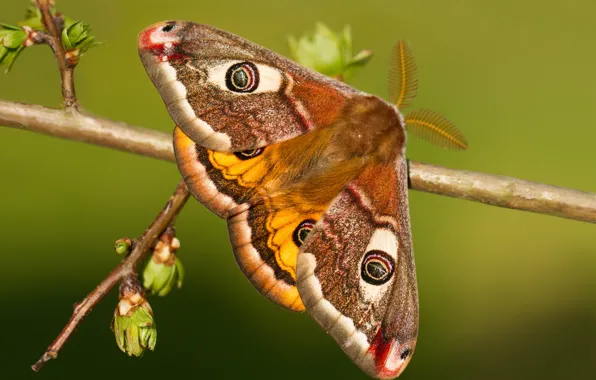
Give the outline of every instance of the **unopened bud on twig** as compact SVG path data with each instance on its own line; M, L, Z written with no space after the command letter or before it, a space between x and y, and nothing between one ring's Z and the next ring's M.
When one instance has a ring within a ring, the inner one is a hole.
M156 344L157 332L153 316L153 311L143 294L142 288L135 277L134 279L127 279L122 282L120 289L120 299L114 314L112 325L118 347L130 356L141 356L146 349L153 350Z
M143 286L153 294L164 296L168 294L174 286L181 288L184 276L184 269L181 262L177 257L175 253L180 247L180 242L175 236L175 231L173 227L169 227L161 236L155 247L153 254L146 263L142 273L143 279Z
M114 246L115 250L118 255L124 255L129 253L131 249L132 245L132 243L131 239L127 238L121 238L116 241Z

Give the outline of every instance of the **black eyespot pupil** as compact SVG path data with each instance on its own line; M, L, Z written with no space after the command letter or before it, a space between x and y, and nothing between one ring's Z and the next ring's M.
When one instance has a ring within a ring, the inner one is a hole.
M301 228L298 235L300 241L303 243L306 239L310 231L310 229L305 228Z
M372 277L378 280L383 278L388 274L387 269L381 262L375 261L369 261L367 264L367 273Z
M238 68L232 75L232 81L235 86L239 89L243 89L247 87L249 82L249 77L247 73L244 68Z
M303 244L311 230L313 229L316 221L309 219L300 223L294 231L293 236L293 240L295 244L299 247Z
M173 24L168 24L162 28L162 31L166 33L172 31L174 29L175 25Z
M235 152L234 155L241 160L247 160L258 156L262 154L263 150L263 148L256 148L258 149L253 149L239 152Z
M372 250L367 252L362 262L361 271L361 276L364 281L372 285L381 285L387 283L392 277L394 273L395 263L394 258L384 251L376 250Z
M410 354L411 352L409 348L405 348L402 352L400 356L401 360L405 360Z
M225 81L228 89L234 92L245 93L252 92L257 89L259 82L259 75L258 68L252 62L240 62L229 67L226 73Z

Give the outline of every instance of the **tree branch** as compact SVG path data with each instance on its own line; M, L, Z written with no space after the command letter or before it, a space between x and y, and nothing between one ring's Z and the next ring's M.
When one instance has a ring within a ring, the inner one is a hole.
M461 199L465 199L495 206L532 212L592 223L596 223L596 194L544 184L532 182L510 177L453 169L410 161L409 166L409 172L412 189L438 194Z
M596 194L525 181L508 177L458 170L410 161L410 185L411 189L475 201L496 206L534 212L587 222L596 223ZM105 146L115 149L169 161L175 161L170 134L165 133L81 114L73 114L36 105L28 105L4 101L0 101L0 124L53 136Z
M56 24L56 20L51 10L53 4L53 0L36 0L36 3L41 13L44 26L47 32L44 36L45 42L50 46L54 53L59 69L61 76L61 82L62 94L64 105L67 110L73 110L78 111L79 106L75 91L74 80L74 71L75 65L71 65L68 60L62 42L62 36L60 31Z
M122 123L94 117L80 113L70 113L37 105L30 105L5 101L0 100L0 125L17 128L70 140L85 142L90 144L104 146L114 149L138 154L168 161L175 161L171 136L164 133L146 128L132 126Z
M46 362L57 357L58 353L82 320L91 310L119 281L132 276L136 276L136 267L143 259L153 246L158 238L167 227L173 222L177 215L184 205L189 196L189 192L183 179L178 185L175 191L167 203L141 237L135 242L134 247L130 254L80 303L75 306L73 313L69 321L55 340L47 349L38 361L31 367L35 372L39 371Z

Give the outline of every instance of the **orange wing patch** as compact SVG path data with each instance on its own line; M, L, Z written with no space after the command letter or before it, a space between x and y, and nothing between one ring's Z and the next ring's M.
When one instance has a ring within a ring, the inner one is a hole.
M247 152L244 152L239 154L213 151L207 149L210 163L217 169L221 171L225 179L232 181L236 181L242 187L254 188L259 185L267 173L269 167L262 156L258 156L243 160L236 156ZM255 152L262 151L266 148L261 148L249 152Z
M291 310L303 311L304 307L296 287L296 263L299 247L310 230L329 205L311 205L295 192L285 193L278 188L277 176L268 174L283 171L280 153L289 142L248 151L232 153L212 151L197 145L178 128L174 132L175 151L179 168L194 196L209 209L221 217L227 219L230 238L238 264L245 275L261 293L273 301Z
M254 194L256 189L261 185L269 169L268 161L265 157L268 147L258 149L251 151L235 153L227 153L212 151L198 145L177 127L174 132L174 148L179 169L185 180L192 194L204 205L210 210L222 218L227 219L230 211L239 205L248 202Z
M267 242L267 246L275 253L275 259L281 269L289 273L293 280L296 281L296 260L299 249L299 247L309 231L320 218L325 210L327 205L318 208L312 207L308 209L297 205L292 208L276 209L271 200L266 203L270 212L267 220L266 227L269 233Z
M281 195L270 198L263 198L258 202L246 207L240 206L239 212L229 219L229 229L230 237L238 263L247 277L260 292L275 302L292 310L303 311L304 307L296 287L296 261L300 246L310 231L321 217L327 205L316 207L305 207L304 204L291 202L295 205L287 207L289 195ZM284 208L277 208L276 205L283 204Z

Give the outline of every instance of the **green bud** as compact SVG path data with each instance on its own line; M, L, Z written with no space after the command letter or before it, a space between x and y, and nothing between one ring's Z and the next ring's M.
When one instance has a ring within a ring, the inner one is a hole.
M330 76L334 76L341 73L341 41L337 38L339 37L323 24L319 22L316 26L314 33L304 36L297 40L293 37L289 37L289 44L291 53L300 64Z
M95 41L95 37L91 35L91 29L89 25L82 22L71 22L65 22L65 27L62 32L62 40L64 47L67 51L72 51L76 49L77 53L72 55L78 57L87 51L87 50L100 44L99 42Z
M184 269L180 260L176 257L175 252L179 247L180 244L177 238L170 238L169 243L167 238L162 238L157 244L153 254L147 261L142 271L143 287L153 294L161 296L167 295L175 286L179 288L182 286L184 275Z
M317 23L314 33L305 35L298 39L289 36L289 45L290 51L295 60L304 66L312 69L331 77L342 78L348 76L353 68L362 66L369 60L372 55L370 51L361 51L354 56L351 30L349 26L346 26L341 33L335 33L322 23Z
M130 356L141 356L146 349L154 350L156 344L157 332L151 307L144 297L139 293L134 293L125 296L121 296L118 306L115 311L112 326L118 347Z
M118 255L122 255L127 254L129 253L132 245L132 241L128 238L124 238L117 240L115 243L115 250Z

